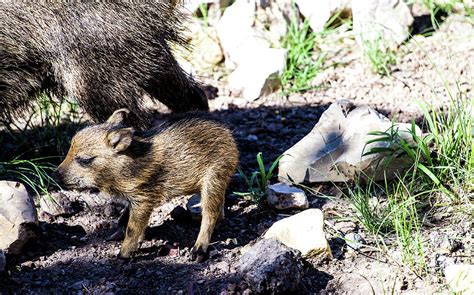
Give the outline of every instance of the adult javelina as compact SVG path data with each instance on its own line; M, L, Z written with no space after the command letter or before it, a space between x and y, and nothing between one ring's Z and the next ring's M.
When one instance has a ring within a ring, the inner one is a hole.
M54 173L54 177L67 188L76 189L98 189L111 195L127 199L130 204L130 214L123 244L120 251L120 256L126 258L137 249L153 208L173 197L200 192L201 196L202 216L201 228L196 242L192 250L193 257L200 259L207 250L214 227L219 217L223 217L223 210L225 191L231 177L235 171L238 160L238 150L231 132L221 124L208 120L196 118L185 118L159 126L147 131L137 131L126 125L127 109L116 110L106 123L85 128L74 136L70 149L65 159Z
M170 44L185 45L180 33L182 16L175 7L177 0L162 0L139 4L100 2L50 2L46 3L30 2L0 2L0 119L20 115L28 109L36 94L45 90L59 96L67 95L76 99L85 110L95 121L103 122L117 109L125 107L129 108L135 125L148 125L151 118L144 110L142 98L146 94L162 102L173 111L180 112L197 109L208 110L207 100L199 84L184 72L173 57Z

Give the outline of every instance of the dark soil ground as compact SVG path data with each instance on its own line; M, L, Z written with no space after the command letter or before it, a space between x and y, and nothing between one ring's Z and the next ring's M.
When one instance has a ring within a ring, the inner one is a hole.
M246 190L243 180L236 174L228 190L225 208L226 219L220 223L214 234L209 258L203 263L190 262L189 251L197 237L199 222L193 221L179 208L185 206L186 197L179 198L156 209L139 252L131 261L124 262L116 258L121 242L106 240L115 230L122 205L109 201L87 209L79 195L72 192L67 193L78 205L74 215L55 217L41 213L37 239L29 243L20 257L8 257L8 271L0 276L0 294L92 293L187 294L238 294L248 289L236 270L241 253L257 240L275 221L297 212L278 212L264 205L260 207L231 193ZM226 96L225 81L212 81L219 89L219 97L211 103L212 116L227 123L233 130L241 152L240 165L246 173L256 169L256 154L262 150L267 165L310 131L328 105L338 99L346 99L357 104L369 104L390 117L403 121L421 118L414 108L414 98L434 99L433 93L444 102L449 100L445 89L451 89L454 95L460 91L472 96L474 53L474 30L472 24L453 20L453 24L444 26L431 37L409 42L401 47L397 69L392 77L380 77L367 71L363 62L356 58L340 66L329 68L321 74L321 81L326 87L305 93L286 96L279 93L251 102ZM322 208L328 223L327 232L334 258L329 261L305 261L306 272L299 293L340 294L400 293L409 294L428 294L444 291L442 275L439 270L447 261L472 263L471 242L467 237L472 231L472 219L454 216L442 210L434 210L427 215L430 226L425 228L423 233L428 245L427 258L430 264L430 275L420 278L398 262L396 246L387 239L391 256L383 252L360 227L348 202L331 184L313 185L320 194L309 196L311 208ZM345 229L362 234L368 245L356 251L349 250L339 235ZM447 240L458 245L448 253L435 252L441 242ZM441 88L438 72L447 78L448 87Z

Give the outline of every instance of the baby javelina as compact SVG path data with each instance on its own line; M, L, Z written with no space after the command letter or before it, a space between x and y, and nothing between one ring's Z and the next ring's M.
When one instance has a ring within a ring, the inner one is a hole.
M125 109L119 109L103 124L87 127L76 134L72 140L71 146L66 157L54 173L54 177L67 188L80 190L97 189L116 197L125 198L130 203L130 214L124 240L119 254L120 258L129 258L132 252L137 250L154 207L174 197L195 193L201 193L202 219L199 234L191 251L193 259L201 260L206 252L217 220L223 217L223 210L226 187L237 166L239 154L235 141L230 131L219 123L209 120L197 118L184 118L168 124L163 124L145 132L135 130L126 124L129 111Z

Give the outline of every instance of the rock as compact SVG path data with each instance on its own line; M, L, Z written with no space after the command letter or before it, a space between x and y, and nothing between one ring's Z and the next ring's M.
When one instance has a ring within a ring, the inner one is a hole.
M318 209L307 209L307 210L275 222L267 231L264 236L265 239L275 238L287 246L297 250L305 257L309 257L328 258L332 257L331 251L323 230L324 224L324 220L322 211Z
M364 49L364 45L368 42L377 42L382 38L380 45L386 48L394 49L409 37L410 32L409 28L412 24L414 20L409 8L405 1L393 0L352 0L353 28L356 39L360 46Z
M449 291L456 294L470 295L474 294L474 265L460 264L456 264L445 267L445 271L446 283L449 285L450 289Z
M270 206L280 210L293 209L306 209L310 206L305 192L301 189L294 187L288 185L283 183L278 183L273 185L269 185L267 189L267 201Z
M6 262L6 258L4 253L3 250L0 249L0 273L4 271L5 270Z
M360 249L363 245L364 240L361 235L357 233L352 232L347 234L346 234L344 238L347 245L348 246L353 249L356 250Z
M195 13L198 9L199 9L200 5L207 4L215 2L219 2L215 0L186 0L188 1L183 1L183 5L186 12L187 11L191 14Z
M275 239L263 239L255 244L251 249L240 258L238 270L253 291L257 293L280 293L293 291L297 290L303 276L303 266L300 257L300 253L284 245Z
M235 69L228 78L229 87L234 96L241 95L248 100L253 100L270 93L274 91L280 87L280 81L279 77L285 66L286 58L286 49L271 48L270 42L266 39L263 31L254 27L257 8L255 1L241 0L237 0L229 7L225 11L216 28L220 42L225 54L225 64L230 69Z
M334 226L335 229L343 233L343 234L347 234L354 231L357 227L357 226L354 222L350 221L344 221L340 222L337 222Z
M209 258L213 259L217 257L218 255L219 257L219 251L217 250L212 250L210 251L209 252Z
M228 79L229 87L233 93L242 94L242 97L250 101L269 94L279 89L281 85L280 76L284 70L286 59L286 50L273 48L261 48L257 47L252 50L252 52L245 60L240 62L236 69L232 72Z
M391 147L391 142L376 142L365 144L370 140L378 137L367 134L373 131L387 131L393 126L400 136L406 140L412 142L411 135L406 131L411 129L411 124L399 123L393 123L385 117L369 107L359 107L345 115L339 103L334 103L324 112L319 121L310 133L292 147L285 152L279 162L279 181L287 183L320 182L346 182L352 180L362 180L371 178L377 181L383 180L385 176L389 179L395 176L395 172L401 172L413 164L410 159L397 153L396 161L391 161L388 166L384 165L385 154L379 153L362 156L364 152L369 151L373 148L386 148ZM421 137L421 131L416 125L416 133Z
M88 209L94 209L92 208L102 207L112 202L118 203L119 201L115 198L111 196L101 192L97 193L93 192L61 191L61 193L65 195L69 200L74 201L78 201L83 202ZM122 202L126 205L126 200Z
M158 255L163 256L170 256L172 257L179 256L180 252L179 251L179 246L172 244L171 244L168 243L163 245L159 248Z
M255 48L269 48L270 46L269 42L265 40L260 32L254 30L253 26L255 19L256 5L255 1L238 0L225 10L223 15L216 26L217 34L225 54L226 62L226 66L231 69L235 68L236 65L245 60L247 56L251 56Z
M193 55L197 56L201 60L201 64L203 67L208 66L212 66L216 65L222 61L224 57L222 50L220 46L218 37L216 32L214 28L208 28L202 31L204 31L195 42L196 45L194 46ZM193 46L193 41L190 45Z
M179 61L187 71L190 74L195 74L193 69L210 69L224 60L224 55L218 39L216 28L209 26L204 26L194 19L193 23L189 23L189 31L186 36L190 47L193 51L183 50L177 50Z
M174 247L170 249L169 248L168 256L173 257L179 256L179 248Z
M328 20L334 15L341 12L350 10L350 0L322 0L318 1L310 0L296 0L300 13L308 20L311 28L314 32L319 32L323 30Z
M34 230L38 225L37 214L33 202L26 189L21 183L13 181L0 181L0 250L4 250L8 254L13 255L17 255L21 253L21 249L28 241L36 236Z
M191 215L191 218L198 221L201 220L202 216L202 210L201 206L200 199L201 198L199 194L193 194L188 200L186 206L187 209Z
M115 229L114 230L106 239L108 241L122 241L125 237L125 232L124 228L120 227L119 227Z
M44 195L40 197L39 203L41 210L45 212L54 216L69 216L77 213L72 204L72 202L62 191L57 193L52 193L49 195Z
M288 21L293 13L292 2L285 0L264 0L262 1L257 1L257 11L256 11L254 27L265 39L275 46L281 44L282 39L286 36L288 29Z

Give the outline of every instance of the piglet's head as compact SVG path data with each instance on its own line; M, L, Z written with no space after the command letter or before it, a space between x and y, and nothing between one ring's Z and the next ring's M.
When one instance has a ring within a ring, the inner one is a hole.
M135 132L132 127L128 127L126 123L129 112L127 109L120 109L115 111L105 123L88 127L80 131L73 137L70 148L64 160L53 174L53 178L61 185L66 188L79 190L102 189L107 186L113 185L118 173L121 173L131 159L126 153L133 141Z

